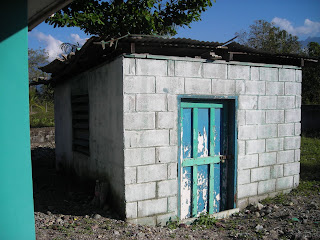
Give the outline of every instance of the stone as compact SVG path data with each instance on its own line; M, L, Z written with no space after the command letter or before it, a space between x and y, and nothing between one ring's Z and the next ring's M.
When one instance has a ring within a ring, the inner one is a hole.
M258 224L255 228L256 232L258 232L262 230L263 230L263 226Z
M97 220L101 219L101 215L97 214L94 214L93 219Z

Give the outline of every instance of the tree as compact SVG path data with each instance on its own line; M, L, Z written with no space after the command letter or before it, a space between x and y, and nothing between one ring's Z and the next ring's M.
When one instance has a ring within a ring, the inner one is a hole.
M45 49L39 49L28 49L28 63L29 79L29 83L32 81L36 81L39 79L50 79L50 74L46 73L39 69L39 67L43 66L49 63L48 58L49 56ZM35 103L39 104L40 101L47 101L52 102L53 100L53 90L51 86L47 85L42 85L38 87L32 86L29 90L29 96L30 104L35 105Z
M108 38L115 38L129 34L148 34L171 35L176 35L176 26L186 26L190 27L191 22L200 20L200 14L213 5L210 0L121 0L110 0L106 1L98 0L76 0L46 20L46 22L57 27L61 27L65 26L70 27L80 27L85 33L90 34L104 36Z
M241 31L240 33L236 33L239 42L244 45L257 49L273 53L287 54L290 53L301 53L301 46L298 40L298 37L292 35L287 32L286 31L274 26L275 25L264 20L256 20L255 23L249 26L249 31Z
M302 70L303 75L302 88L302 103L305 104L320 104L320 68L319 64L317 65L303 67L303 72ZM320 59L320 46L318 43L314 42L310 42L308 45L307 52L310 57L315 57L319 59Z

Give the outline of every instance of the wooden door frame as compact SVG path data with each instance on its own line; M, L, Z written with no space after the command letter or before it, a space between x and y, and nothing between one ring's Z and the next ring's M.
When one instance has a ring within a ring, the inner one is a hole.
M181 220L181 162L181 143L182 145L180 122L182 115L181 108L182 102L196 102L200 103L207 102L212 104L217 103L224 103L228 106L229 132L230 137L229 147L233 154L234 158L227 171L233 174L228 174L228 184L232 183L234 186L227 186L227 204L226 208L227 210L236 208L237 204L237 124L236 113L238 109L238 96L230 96L226 97L222 96L192 95L177 95L178 111L178 124L177 128L178 134L178 169L178 202L177 200L178 208L178 216Z

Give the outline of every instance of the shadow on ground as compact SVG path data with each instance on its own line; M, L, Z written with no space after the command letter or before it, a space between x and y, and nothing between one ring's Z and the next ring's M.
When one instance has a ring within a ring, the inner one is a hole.
M112 211L107 205L102 209L97 207L92 204L94 196L95 182L93 181L82 181L74 176L68 176L55 170L55 148L48 148L38 147L31 150L32 163L33 183L34 205L35 212L49 213L48 211L54 214L72 215L81 216L99 214L102 216L112 218L118 218L117 214Z

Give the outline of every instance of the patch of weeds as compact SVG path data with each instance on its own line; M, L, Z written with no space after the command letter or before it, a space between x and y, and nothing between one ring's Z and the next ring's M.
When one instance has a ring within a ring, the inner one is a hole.
M281 204L283 205L288 204L289 200L289 198L287 194L279 193L281 194L279 194L273 198L269 198L269 197L261 201L262 204Z
M94 224L97 222L94 220L89 218L85 218L83 219L86 224Z
M171 220L173 219L170 217L168 222L166 224L167 227L172 230L178 228L180 223L179 219L177 216L175 220Z
M168 236L171 238L175 238L177 236L175 235L177 234L173 233Z
M204 226L206 228L211 228L217 221L217 219L216 219L208 214L209 213L201 213L198 219L195 220L192 225L197 226Z
M301 179L304 180L312 181L313 180L320 181L320 175L318 174L320 170L320 133L316 133L315 135L311 135L303 136L301 139L301 162L300 160L301 166Z
M317 194L320 190L320 181L302 181L298 184L300 185L290 193L294 196L299 195L309 196Z

